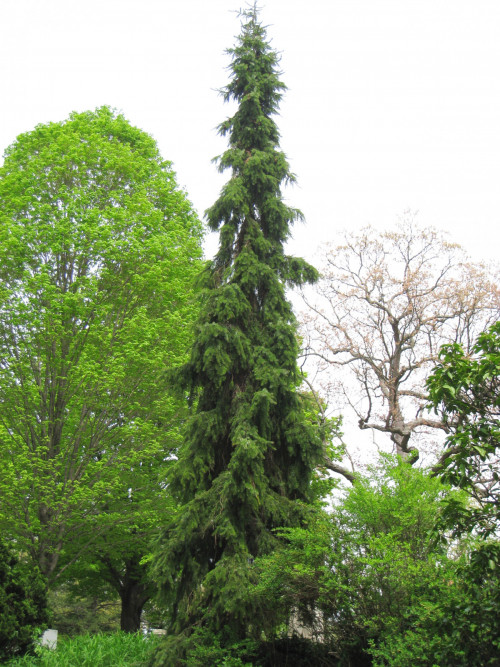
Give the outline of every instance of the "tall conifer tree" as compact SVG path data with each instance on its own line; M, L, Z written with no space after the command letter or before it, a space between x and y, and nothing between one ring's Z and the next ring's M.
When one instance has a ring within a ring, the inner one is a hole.
M183 504L175 524L165 532L157 562L157 576L171 596L174 632L185 639L196 626L203 626L231 641L261 634L262 626L249 592L254 577L253 558L270 552L275 545L274 527L299 525L309 495L311 476L322 454L321 436L306 418L303 399L298 391L300 376L296 361L298 352L295 319L284 289L316 280L316 271L303 260L286 256L283 247L293 222L301 217L301 213L283 203L281 185L295 180L279 144L279 134L274 118L285 87L279 78L279 57L268 42L255 7L242 13L242 30L234 49L230 49L232 78L223 92L224 101L236 100L237 112L218 127L221 135L228 137L229 148L217 159L221 172L229 168L231 176L214 205L206 213L210 229L220 233L219 250L206 271L205 300L189 362L182 370L183 385L190 391L196 406L171 484Z

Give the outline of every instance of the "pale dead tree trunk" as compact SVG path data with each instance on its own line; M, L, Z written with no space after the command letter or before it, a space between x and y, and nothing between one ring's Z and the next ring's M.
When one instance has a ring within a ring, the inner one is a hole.
M436 231L419 227L408 214L395 231L380 233L369 227L356 234L345 234L343 245L325 247L321 281L302 296L308 309L302 313L302 333L307 367L314 370L316 388L332 408L350 411L355 415L359 428L387 434L400 457L415 462L419 456L418 446L428 450L432 432L446 431L446 425L426 412L427 398L425 380L437 361L440 347L444 343L459 342L468 350L476 335L500 317L500 301L496 278L498 269L470 262L463 250Z

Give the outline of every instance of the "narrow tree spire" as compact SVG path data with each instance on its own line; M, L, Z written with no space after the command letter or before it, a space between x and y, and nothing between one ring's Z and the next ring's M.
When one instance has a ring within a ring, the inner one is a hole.
M156 568L171 597L174 630L186 637L200 624L230 641L260 634L263 622L249 592L255 577L253 558L270 552L276 544L274 527L299 525L310 491L311 476L322 455L321 437L305 416L303 400L298 391L300 376L296 361L298 353L295 318L285 295L286 286L316 280L316 271L303 260L285 256L283 246L290 233L290 226L302 214L284 203L281 192L282 184L294 180L283 152L279 148L279 133L274 118L285 87L279 78L277 53L270 47L254 6L243 14L242 31L231 53L231 81L223 92L224 99L237 101L237 112L221 124L218 131L228 138L228 149L217 160L221 171L229 169L231 176L213 206L206 213L209 227L220 232L219 250L209 268L204 304L189 362L182 370L182 380L196 402L196 412L190 422L171 485L183 504L177 522L165 532Z

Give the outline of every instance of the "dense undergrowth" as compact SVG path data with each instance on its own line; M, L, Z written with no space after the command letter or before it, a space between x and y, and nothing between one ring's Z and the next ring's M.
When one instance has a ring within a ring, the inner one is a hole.
M35 651L34 655L12 660L7 663L8 667L68 667L72 666L85 667L144 667L147 663L149 657L158 640L157 637L117 632L110 634L86 634L70 638L60 637L55 650L39 647Z

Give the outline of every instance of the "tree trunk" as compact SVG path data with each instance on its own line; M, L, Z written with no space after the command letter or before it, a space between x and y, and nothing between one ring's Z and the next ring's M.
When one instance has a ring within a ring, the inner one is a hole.
M127 581L120 592L121 604L120 627L122 631L132 633L138 632L140 629L141 616L144 605L148 600L150 596L147 594L145 585L141 583L131 581Z
M124 574L120 579L119 593L121 600L121 607L120 626L122 631L132 633L140 631L140 626L142 611L145 604L151 597L151 585L144 581L144 569L140 564L138 556L134 556L125 562L125 569Z

